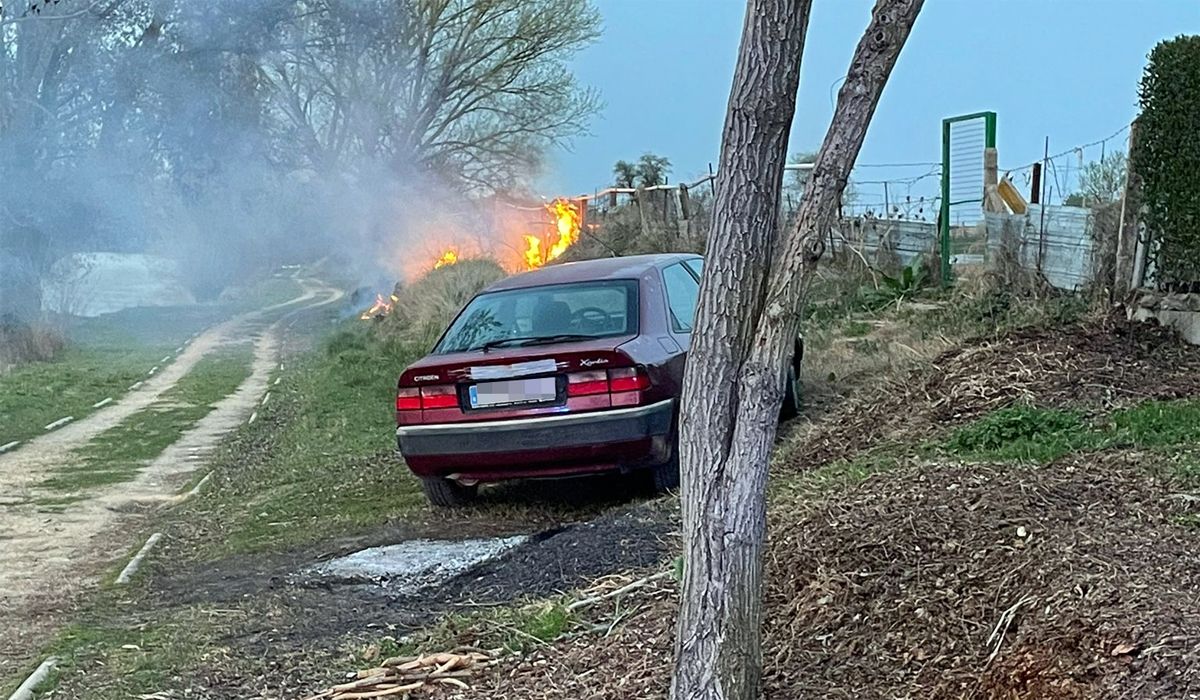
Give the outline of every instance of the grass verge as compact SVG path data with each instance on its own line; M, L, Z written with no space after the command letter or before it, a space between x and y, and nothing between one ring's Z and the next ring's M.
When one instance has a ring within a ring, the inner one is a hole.
M224 303L211 305L133 308L92 318L74 318L64 321L69 342L69 348L53 360L22 365L0 376L0 445L15 441L24 441L46 432L43 427L62 417L71 416L78 420L96 410L93 405L107 398L115 399L126 393L133 384L146 378L148 371L186 342L190 336L237 313L285 301L298 295L301 289L294 278L285 276L265 278L247 287L234 291Z
M391 451L393 389L395 377L408 359L373 338L367 329L354 322L332 336L320 350L288 364L288 371L254 424L243 427L235 439L225 443L214 461L215 478L205 495L181 509L180 519L207 523L210 529L198 544L210 556L292 547L371 525L378 525L425 504L418 485Z

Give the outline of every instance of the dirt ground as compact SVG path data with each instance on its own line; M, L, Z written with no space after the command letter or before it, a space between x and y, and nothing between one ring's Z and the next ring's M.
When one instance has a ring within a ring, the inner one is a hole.
M343 293L316 280L300 280L304 292L292 300L233 318L198 335L172 361L120 399L92 415L39 438L0 458L0 491L7 498L0 510L0 625L4 633L0 663L0 678L13 670L56 628L81 594L96 587L98 574L139 544L130 539L143 515L154 506L174 502L197 466L225 434L247 419L267 390L269 377L276 364L280 323L270 314L286 308L300 310L331 303ZM37 485L78 458L73 452L130 416L152 405L183 378L201 359L220 348L249 338L255 343L251 375L207 415L158 456L132 481L86 491L79 500L54 508L39 507L36 499L43 494Z
M771 503L765 595L764 696L770 698L1009 698L1200 698L1200 498L1162 476L1163 454L1126 449L1067 456L1043 467L917 459L832 492L783 493ZM924 436L935 421L956 424L1017 401L1100 410L1148 398L1200 398L1200 349L1185 346L1157 329L1109 321L1058 330L1025 331L1000 341L946 353L932 370L911 378L902 411L881 392L865 392L817 422L835 434L801 435L781 473L858 456L865 443L849 437L865 430L875 439ZM561 640L487 674L458 698L664 697L669 684L676 591L669 579L622 600L623 616L611 607L590 611L590 622L622 621L607 633ZM843 428L842 422L861 413L866 416Z
M774 506L767 555L764 636L764 698L979 698L1045 700L1080 698L1188 698L1200 693L1200 558L1197 531L1180 525L1178 518L1200 508L1177 498L1132 455L1116 454L1041 467L1002 465L915 464L817 502ZM596 698L664 697L669 686L676 590L669 580L626 597L620 610L609 607L591 611L590 623L621 619L611 633L558 641L476 679L464 698Z
M922 455L835 490L803 485L810 468L854 459L876 444L918 442L1013 403L1073 408L1097 414L1152 398L1200 398L1200 353L1157 329L1105 318L1054 330L1032 329L946 352L928 369L827 405L808 424L788 429L774 479L801 486L776 490L770 510L764 633L764 697L1046 699L1200 697L1200 498L1161 475L1162 453L1120 447L1070 455L1043 466L958 461ZM560 485L516 485L474 512L429 515L298 551L182 565L170 542L149 569L137 604L121 608L122 624L133 629L164 624L202 628L205 647L201 666L175 670L166 698L302 698L369 664L361 654L384 640L421 640L431 626L450 624L451 644L481 644L498 624L470 617L473 613L523 605L562 593L588 597L670 568L678 549L678 508L673 497L642 502L613 496L627 485L601 480L577 483L578 517L539 516L536 510L504 510L508 501L563 498ZM537 643L471 679L470 690L440 689L431 698L663 698L669 683L677 593L671 576L581 611L558 640ZM526 542L447 581L413 594L397 594L380 582L305 580L297 571L359 549L446 535L461 537L530 535ZM66 697L85 690L93 668L81 667L59 684Z

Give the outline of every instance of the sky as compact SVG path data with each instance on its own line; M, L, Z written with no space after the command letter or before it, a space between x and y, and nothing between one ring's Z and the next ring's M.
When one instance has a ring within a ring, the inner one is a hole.
M936 194L942 118L987 110L997 112L997 144L1001 170L1014 169L1013 181L1021 186L1031 163L1042 158L1047 136L1051 155L1068 152L1054 161L1057 190L1073 190L1080 162L1101 157L1100 144L1074 149L1112 136L1102 148L1125 150L1128 124L1136 115L1137 84L1149 50L1161 39L1200 32L1200 0L927 0L883 95L853 174L863 199L881 196L879 181L890 180L892 197ZM582 83L598 90L605 105L583 137L554 154L540 184L546 195L590 193L611 183L613 162L651 152L668 157L672 164L671 181L693 180L715 164L745 8L741 0L595 0L605 22L601 38L576 56L571 66ZM790 151L816 151L829 124L838 85L871 12L869 0L815 0L801 70L801 80Z

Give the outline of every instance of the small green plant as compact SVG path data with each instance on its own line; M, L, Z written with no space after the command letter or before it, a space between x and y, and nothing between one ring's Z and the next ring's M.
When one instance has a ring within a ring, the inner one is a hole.
M1098 434L1085 424L1078 412L1020 406L1014 406L997 411L953 433L945 446L950 452L975 458L1027 460L1047 462L1073 451L1090 446L1097 441Z
M519 611L521 615L516 628L523 634L542 642L548 642L552 641L564 633L570 621L570 615L564 606L554 603L549 603L542 605L536 605Z
M1175 522L1180 525L1192 529L1200 530L1200 514L1190 513L1177 516L1176 515Z
M1116 438L1122 442L1147 447L1170 445L1200 441L1200 401L1194 400L1175 401L1149 401L1113 414L1112 425L1116 432Z
M852 320L847 322L843 328L843 334L847 337L862 337L867 335L875 328L871 324L860 320Z
M1196 488L1200 487L1200 462L1195 455L1186 455L1184 458L1174 464L1172 472L1175 478L1187 488Z
M872 308L881 308L893 303L916 296L928 285L929 277L926 268L919 261L903 268L896 276L885 274L880 275L881 286L866 295L867 305Z
M973 458L1049 462L1067 453L1123 446L1146 448L1160 448L1200 442L1200 401L1192 400L1150 401L1114 412L1100 424L1087 423L1077 411L1017 406L1001 409L957 430L943 445L949 452ZM1193 478L1200 482L1200 466L1188 457L1174 470L1181 479Z

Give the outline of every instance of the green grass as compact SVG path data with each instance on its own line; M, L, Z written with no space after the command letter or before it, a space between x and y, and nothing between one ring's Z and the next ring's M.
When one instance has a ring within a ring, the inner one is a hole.
M900 463L901 449L894 445L878 447L851 460L839 460L814 469L785 474L783 478L772 479L770 486L770 500L782 499L792 502L808 501L835 492L851 489L875 474L896 468Z
M1200 530L1200 514L1190 513L1176 516L1175 521L1178 524L1186 528Z
M198 610L187 608L176 611L176 617L150 625L127 616L113 616L109 619L95 619L73 624L61 631L39 658L51 655L58 656L59 662L48 678L35 688L35 697L40 697L56 689L67 678L86 673L91 678L103 676L103 688L89 684L86 697L101 700L136 697L168 687L171 679L183 666L196 663L202 650L194 643L211 625L211 617ZM105 599L106 606L124 606L109 594Z
M300 284L291 276L290 272L280 272L263 279L249 287L233 290L223 295L225 302L231 304L240 310L250 310L284 303L299 296L303 292Z
M945 452L974 460L1023 461L1047 463L1071 453L1091 451L1113 447L1171 448L1200 441L1200 400L1175 400L1171 401L1148 401L1133 407L1116 411L1102 419L1087 421L1080 412L1019 406L1001 409L955 431L942 446ZM1180 469L1184 475L1200 468L1187 461Z
M872 324L859 320L850 320L842 327L842 334L847 337L856 338L868 335L874 328Z
M72 416L78 419L94 411L93 404L110 397L120 397L136 382L145 379L148 371L171 348L148 346L135 348L95 347L82 346L70 349L55 361L28 364L0 377L0 445L15 440L26 440L44 433L44 426L65 416Z
M62 417L72 416L77 420L95 411L92 405L106 398L119 398L136 382L146 379L148 371L186 342L190 336L241 311L285 301L299 294L299 285L289 277L267 277L233 294L231 299L221 304L169 307L132 308L92 318L72 318L64 321L70 348L52 361L32 363L19 367L0 377L0 445L13 441L24 441L44 433L44 426Z
M61 469L41 486L52 490L73 492L83 489L132 480L144 466L212 410L216 402L232 393L249 375L252 352L247 346L239 347L215 353L203 359L155 404L130 416L119 424L99 435L76 452L78 462Z
M952 434L945 446L950 453L975 459L1048 462L1081 448L1094 447L1100 435L1076 412L1017 406L994 412Z
M237 440L226 444L213 463L220 479L204 496L185 506L181 517L213 523L215 536L202 545L209 556L291 547L388 521L425 505L419 485L392 452L394 379L410 358L374 339L362 325L352 321L326 341L322 349L289 366L283 382L273 389L272 402L260 412L260 421L243 429ZM259 451L246 454L253 444Z

